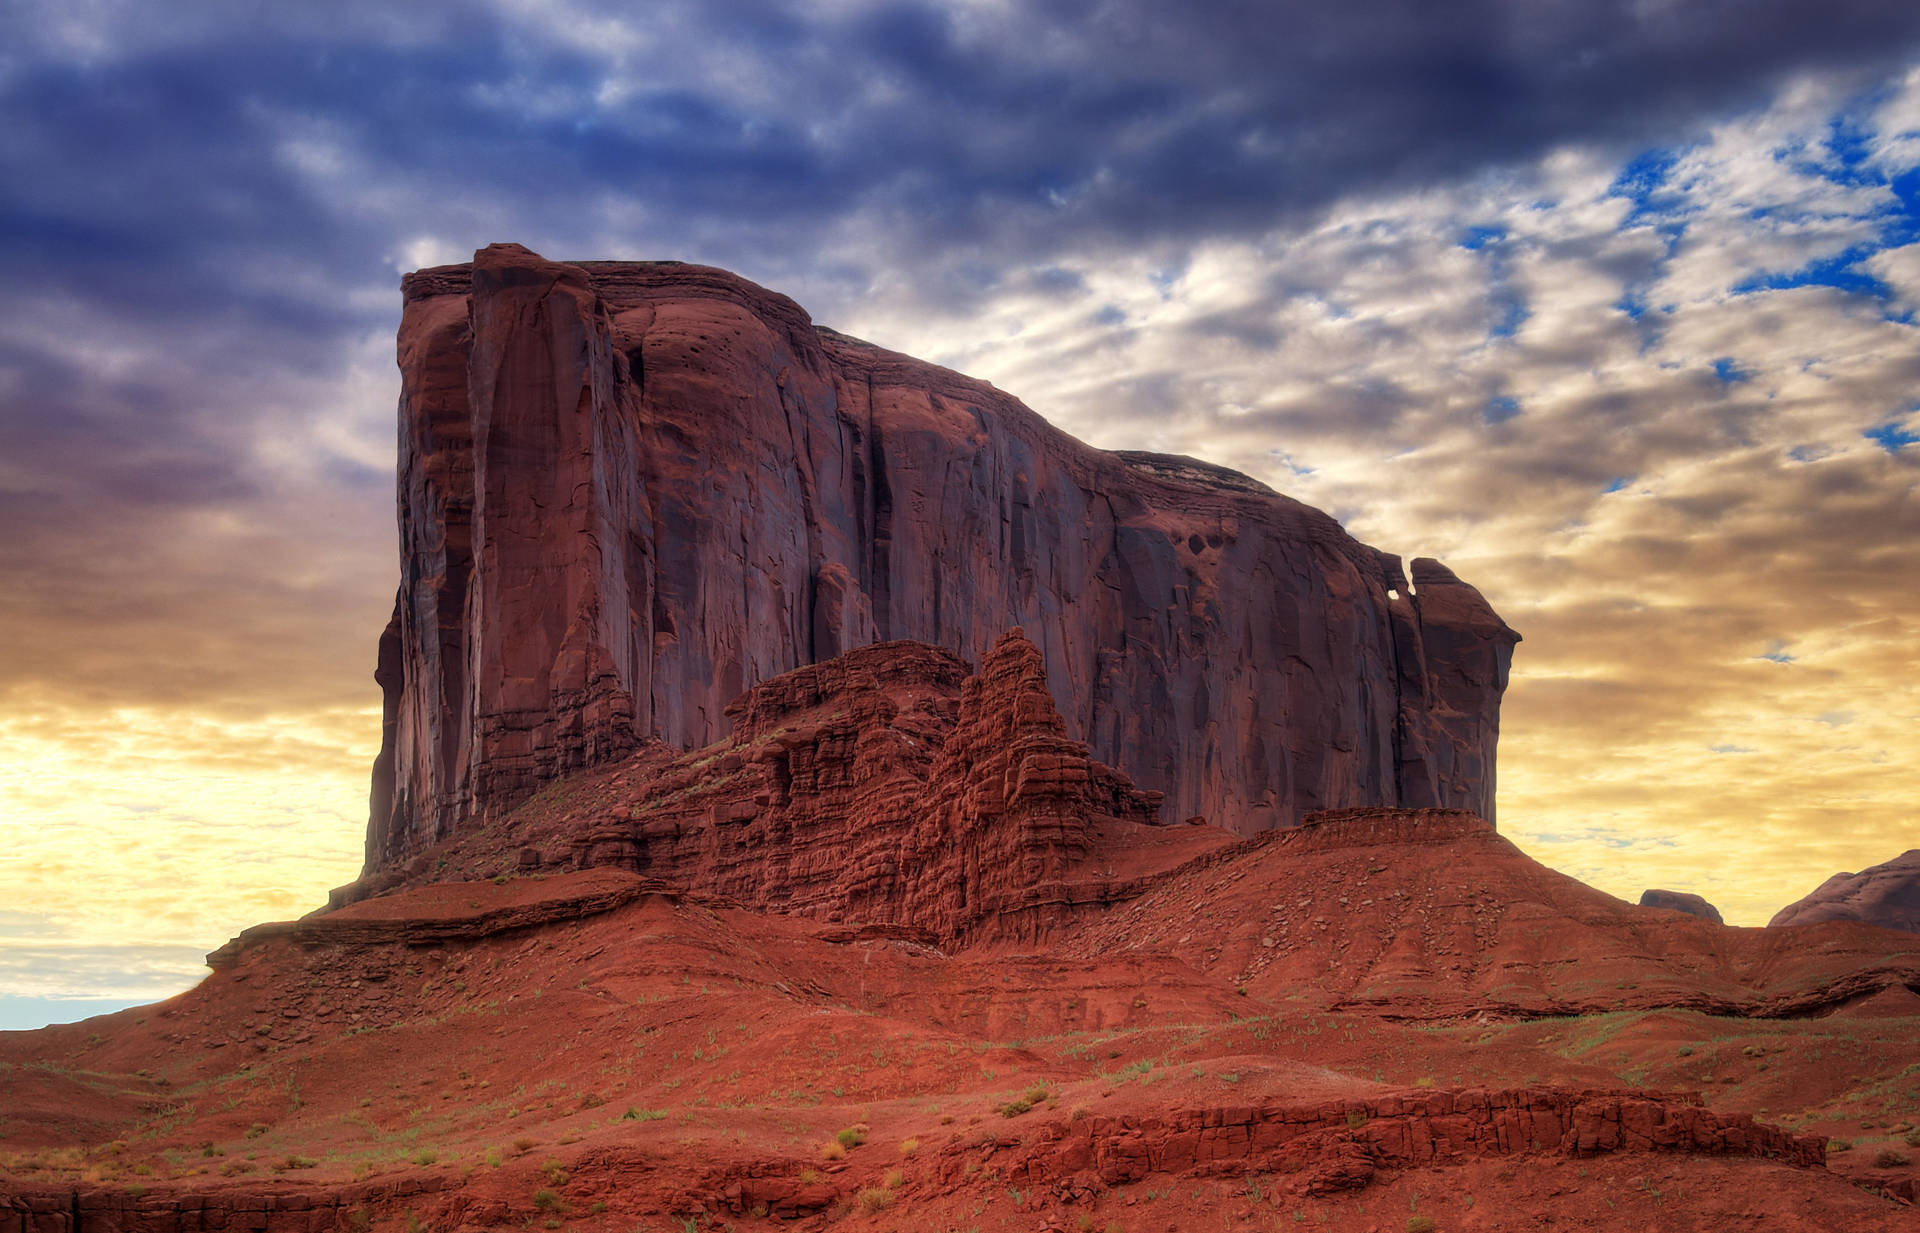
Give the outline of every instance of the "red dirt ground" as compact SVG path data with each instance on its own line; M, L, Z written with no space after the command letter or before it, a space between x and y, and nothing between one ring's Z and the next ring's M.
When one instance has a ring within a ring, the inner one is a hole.
M39 1032L0 1034L0 1228L71 1233L72 1221L125 1230L442 1228L979 1230L1402 1229L1849 1229L1909 1229L1920 1096L1920 939L1848 924L1747 931L1626 905L1537 866L1467 815L1371 814L1214 850L1131 901L1065 930L1044 948L982 946L945 954L896 931L763 913L672 892L616 869L419 887L244 937L201 986L168 1002Z

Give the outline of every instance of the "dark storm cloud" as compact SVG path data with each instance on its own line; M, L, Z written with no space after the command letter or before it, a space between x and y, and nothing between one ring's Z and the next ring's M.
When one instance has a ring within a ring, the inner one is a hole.
M604 193L627 198L742 257L774 261L797 240L855 215L869 216L881 246L991 245L1005 257L1095 240L1142 242L1269 228L1357 191L1392 188L1529 158L1556 144L1669 136L1691 118L1758 101L1786 72L1836 63L1864 73L1899 61L1920 34L1920 11L1907 4L1772 4L1376 3L1329 4L876 6L814 14L790 6L547 6L504 14L469 5L424 28L391 27L349 10L337 25L238 15L185 41L142 29L173 14L135 9L92 55L17 61L6 75L6 256L78 272L142 267L121 293L148 302L233 302L218 261L298 247L344 276L372 277L408 208L563 239L579 228L567 215ZM329 199L273 152L298 124L322 126L367 178ZM567 36L593 20L643 41ZM27 29L17 45L47 47ZM273 311L327 311L280 302Z

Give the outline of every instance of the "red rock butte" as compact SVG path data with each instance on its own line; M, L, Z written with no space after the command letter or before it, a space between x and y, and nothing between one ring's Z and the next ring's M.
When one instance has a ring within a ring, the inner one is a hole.
M718 269L668 262L549 262L516 245L493 245L467 263L407 275L399 342L401 587L378 653L386 729L374 776L366 871L373 875L510 808L559 776L619 759L651 739L693 750L726 734L728 704L759 682L876 642L911 638L977 663L1004 630L1023 626L1040 651L1054 703L1096 759L1164 797L1168 819L1199 816L1242 835L1291 824L1318 808L1458 806L1492 818L1498 709L1516 636L1473 589L1434 560L1401 561L1352 539L1333 519L1228 469L1187 458L1092 449L987 384L816 326L793 301Z

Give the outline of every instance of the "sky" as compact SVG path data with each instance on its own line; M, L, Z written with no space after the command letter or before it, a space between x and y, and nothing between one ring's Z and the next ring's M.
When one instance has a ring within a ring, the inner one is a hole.
M202 955L248 924L305 913L357 874L380 715L372 662L398 574L393 488L399 274L513 240L553 258L671 258L719 265L795 297L820 323L986 378L1094 445L1187 453L1235 467L1324 510L1380 549L1443 558L1521 631L1499 750L1499 825L1528 854L1628 900L1649 886L1703 893L1735 924L1757 925L1826 878L1919 847L1920 617L1920 8L1909 1L1404 0L1280 3L491 0L466 4L12 1L0 14L0 1026L27 1027L176 993L203 975Z

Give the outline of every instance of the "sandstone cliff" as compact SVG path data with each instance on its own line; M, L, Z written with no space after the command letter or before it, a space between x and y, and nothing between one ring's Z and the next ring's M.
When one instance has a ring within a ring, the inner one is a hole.
M817 328L793 302L722 271L673 263L552 263L510 244L407 277L399 344L401 589L378 656L387 726L374 780L367 869L377 872L514 804L556 776L623 756L654 736L682 750L706 745L727 730L726 703L765 679L879 640L916 638L977 662L1003 629L1023 625L1037 641L1056 705L1098 758L1165 796L1168 818L1200 815L1243 834L1293 822L1312 809L1373 804L1464 807L1491 817L1499 701L1516 637L1472 588L1434 561L1414 561L1410 587L1398 559L1353 541L1332 519L1230 471L1181 458L1099 451L1068 437L992 386Z
M1804 898L1780 910L1769 922L1770 927L1807 924L1836 920L1856 921L1881 927L1920 933L1920 849L1912 849L1889 861L1854 873L1836 873Z

